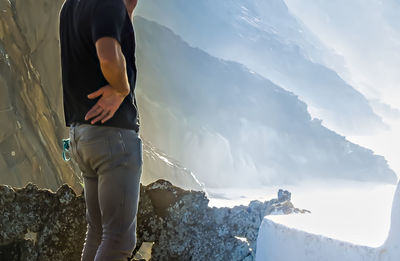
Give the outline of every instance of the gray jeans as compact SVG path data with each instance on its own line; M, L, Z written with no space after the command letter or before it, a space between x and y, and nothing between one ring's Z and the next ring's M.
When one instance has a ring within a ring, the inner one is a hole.
M84 180L84 192L86 203L86 218L88 223L86 236L81 261L124 261L129 258L136 244L136 233L138 204L140 191L140 181L142 165L142 142L138 134L133 130L102 126L96 126L85 124L75 124L70 127L71 155L79 166Z

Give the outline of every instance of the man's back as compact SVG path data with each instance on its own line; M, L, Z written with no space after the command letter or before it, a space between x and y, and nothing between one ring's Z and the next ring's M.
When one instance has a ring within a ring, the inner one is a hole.
M136 79L135 53L135 43L133 27L125 7L123 0L67 0L64 4L60 14L60 37L63 85L64 101L64 108L66 124L69 127L73 122L88 123L85 119L86 113L95 105L97 100L91 100L86 96L102 87L109 84L102 73L98 57L97 56L95 44L98 39L104 36L112 36L120 43L122 52L125 57L128 80L130 85L130 94L126 97L116 113L110 120L101 125L131 129L138 131L139 126L138 117L138 113L134 96L134 91ZM114 24L106 23L102 21L109 21L108 16L115 14L120 14ZM112 8L113 12L109 12Z

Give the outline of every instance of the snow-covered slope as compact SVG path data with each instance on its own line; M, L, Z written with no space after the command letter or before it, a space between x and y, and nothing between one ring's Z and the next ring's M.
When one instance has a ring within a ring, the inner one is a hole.
M324 125L328 126L347 134L352 133L370 133L378 127L383 126L380 118L374 113L365 97L347 83L332 70L323 65L328 60L330 65L336 63L342 67L341 59L336 56L315 38L311 32L290 14L283 0L253 0L239 1L235 0L221 1L203 0L199 1L187 0L147 0L139 5L138 14L168 27L181 36L186 41L193 46L202 48L214 56L239 62L288 90L292 91L309 105L313 116L324 120Z
M142 119L142 134L156 146L194 172L200 181L207 186L249 186L274 183L293 182L308 178L338 178L387 182L395 182L396 178L383 157L374 155L372 151L351 143L341 136L322 126L320 121L312 120L307 110L307 106L294 95L239 64L215 58L200 50L191 47L169 29L140 17L135 17L135 25L137 36L137 58L139 70L138 87L139 106Z
M318 235L305 232L276 223L265 217L259 231L257 242L257 252L256 261L322 261L396 261L400 260L400 183L399 183L393 200L391 228L386 242L380 247L376 248L365 246L356 245Z
M266 219L264 219L260 228L259 235L257 242L257 248L256 261L263 261L344 261L382 261L384 260L370 258L375 255L374 248L366 247L360 247L350 244L301 231L278 224Z

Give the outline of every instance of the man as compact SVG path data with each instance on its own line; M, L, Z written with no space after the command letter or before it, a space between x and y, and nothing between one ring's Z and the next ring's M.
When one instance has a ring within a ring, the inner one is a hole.
M64 108L66 125L70 127L71 154L81 170L84 181L84 192L86 203L86 217L88 224L85 242L82 254L82 261L112 261L127 260L136 246L136 222L142 161L142 143L138 134L139 128L138 113L134 93L136 78L134 29L131 21L133 12L138 0L66 0L60 13L60 39Z

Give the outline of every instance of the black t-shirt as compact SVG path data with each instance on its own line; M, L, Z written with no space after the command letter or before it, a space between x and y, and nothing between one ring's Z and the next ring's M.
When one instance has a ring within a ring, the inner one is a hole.
M103 124L99 121L96 125L110 126L131 129L139 131L139 117L134 94L137 70L135 64L135 42L133 26L130 19L123 0L66 0L60 12L60 36L63 94L65 119L68 127L74 122L91 123L83 118L86 114L99 99L90 100L87 95L108 84L102 73L96 51L95 42L102 37L113 37L119 42L126 61L127 74L130 86L130 92L112 118Z

